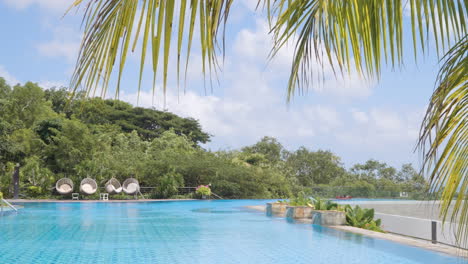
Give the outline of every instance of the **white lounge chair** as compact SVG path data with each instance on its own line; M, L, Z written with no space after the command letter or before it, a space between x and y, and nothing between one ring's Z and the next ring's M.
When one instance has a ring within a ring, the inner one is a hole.
M98 188L96 181L90 178L86 178L82 180L80 184L80 192L86 195L90 195L95 194Z
M73 181L67 178L61 178L63 179L59 179L56 183L56 189L59 194L66 195L72 193L73 191L74 186Z
M106 182L105 187L106 192L110 194L117 194L123 191L121 190L123 189L120 183L117 179L113 178L110 179L110 180Z
M140 191L140 187L138 182L137 180L133 178L128 178L130 179L126 179L123 183L123 191L128 195L135 195Z

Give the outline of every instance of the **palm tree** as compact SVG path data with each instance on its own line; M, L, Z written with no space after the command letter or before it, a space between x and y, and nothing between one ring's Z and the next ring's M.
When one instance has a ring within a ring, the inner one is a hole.
M468 16L468 0L259 0L258 7L268 14L274 46L271 53L272 58L284 46L291 41L296 45L288 85L288 99L320 80L320 69L313 68L316 63L331 65L337 75L356 70L365 78L379 78L382 65L398 67L403 64L403 42L412 41L415 58L430 53L428 45L434 42L437 55L441 57L442 66L436 81L436 87L421 127L419 146L424 158L423 170L428 173L433 191L441 194L441 213L444 218L458 219L461 224L458 228L460 243L468 242L468 181L467 177L468 167L468 42L466 23ZM186 72L192 49L194 31L199 30L203 75L215 76L219 66L217 57L224 52L224 28L228 22L230 8L235 0L75 0L73 6L84 6L84 36L76 67L70 84L74 90L83 85L89 93L102 86L105 93L114 68L117 63L117 82L116 93L119 93L120 81L129 51L135 52L138 41L141 45L140 86L147 53L152 56L153 84L156 79L160 58L162 62L162 76L164 92L166 92L170 47L176 45L177 59L177 80L181 80L181 66ZM409 12L412 36L411 40L404 38L404 15ZM454 211L449 211L450 205L454 205ZM178 40L175 44L171 42L174 37Z

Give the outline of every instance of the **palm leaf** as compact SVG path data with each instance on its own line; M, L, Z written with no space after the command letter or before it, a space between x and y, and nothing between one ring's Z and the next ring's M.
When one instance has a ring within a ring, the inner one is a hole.
M288 98L292 97L296 92L300 94L309 87L314 84L313 80L320 80L321 66L325 63L330 64L333 70L342 74L354 69L365 78L379 78L383 64L388 60L391 66L399 66L403 64L403 23L405 6L408 2L410 8L414 53L415 59L419 51L425 52L430 41L435 40L437 53L442 52L450 41L457 41L466 34L466 26L465 22L468 10L466 2L449 0L361 0L345 1L315 0L307 1L301 0L285 1L278 0L273 2L273 15L270 14L270 20L273 20L274 46L272 53L273 58L293 37L297 38L288 85ZM433 30L429 30L432 23Z
M161 52L163 66L162 79L164 93L167 87L172 35L177 35L177 79L180 79L180 59L184 42L187 48L186 64L187 66L191 49L196 20L198 18L201 36L200 42L203 58L203 73L211 74L218 67L217 58L217 51L221 49L224 42L218 45L218 37L224 38L223 34L218 34L220 27L224 27L228 16L232 0L190 0L190 6L184 1L180 1L178 25L177 32L173 30L176 8L176 0L76 0L71 7L84 6L84 34L77 62L71 81L71 88L75 91L82 85L89 94L93 94L97 91L101 91L101 97L106 94L116 63L118 70L116 89L116 97L119 93L120 83L129 50L135 52L137 42L141 42L141 57L139 75L139 91L141 86L146 57L148 50L152 53L153 86L154 90ZM189 24L188 31L188 39L186 35L186 20ZM132 35L132 31L137 33Z
M432 190L441 193L441 214L445 222L449 217L451 222L459 222L458 229L458 240L464 247L468 241L468 231L467 227L468 221L468 139L468 36L464 36L443 58L444 63L438 76L438 86L432 97L421 129L419 146L424 154L425 168L429 173ZM453 206L453 211L450 215L450 207Z

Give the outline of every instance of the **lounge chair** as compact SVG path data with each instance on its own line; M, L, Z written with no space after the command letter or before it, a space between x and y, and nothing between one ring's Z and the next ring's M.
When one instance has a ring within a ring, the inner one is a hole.
M105 187L106 192L110 194L117 194L123 191L121 190L123 189L120 183L117 179L113 178L110 179L110 180L106 182Z
M67 178L61 178L63 179L59 179L56 183L56 189L59 194L66 195L72 193L73 191L74 186L73 181Z
M80 192L86 195L91 195L95 193L97 191L98 187L96 181L90 178L86 178L82 180L80 184Z
M123 183L123 191L128 195L135 195L140 191L140 187L138 182L137 180L133 178L128 178L130 179L126 179Z

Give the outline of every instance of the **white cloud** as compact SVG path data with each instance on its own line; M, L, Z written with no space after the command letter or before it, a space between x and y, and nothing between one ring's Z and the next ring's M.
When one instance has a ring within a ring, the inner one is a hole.
M267 62L273 44L272 37L269 33L268 23L264 20L257 19L255 30L248 29L244 29L239 32L234 43L235 60L243 60L247 63L254 63L264 67L269 79L285 79L289 77L289 71L294 54L295 41L294 35L289 42L278 52L270 63ZM371 95L372 89L375 84L373 80L365 80L354 70L342 74L333 72L333 69L329 63L321 63L311 60L311 69L318 78L309 87L312 91L317 93L345 98L365 98Z
M255 95L251 97L241 92L225 97L199 95L191 90L178 98L173 89L169 89L166 97L167 103L165 107L159 86L154 102L151 91L144 91L140 93L139 106L154 107L160 110L166 110L185 117L192 117L199 120L204 130L214 135L214 140L220 142L223 147L227 146L235 148L252 143L264 135L275 137L284 142L295 141L309 142L314 140L314 136L327 135L335 129L342 126L342 120L337 110L333 106L317 105L300 107L288 111L287 107L281 95L261 79L257 79L254 83L257 86L263 86L258 93L250 92ZM122 93L120 99L137 105L137 93ZM239 83L233 83L227 90L235 90L243 85ZM269 93L267 97L262 97L263 93ZM247 80L252 80L249 76Z
M366 111L351 109L350 113L352 117L352 122L347 125L348 129L344 131L340 131L337 135L341 142L350 145L356 145L363 149L376 151L381 150L389 151L393 149L402 148L409 148L411 153L416 143L419 130L419 125L422 119L422 111L415 109L408 111L393 109L391 110L377 107Z
M20 83L20 81L14 77L11 73L8 72L4 66L0 65L0 77L4 78L7 83L7 84L11 85L15 85L19 83Z
M9 6L10 6L17 9L24 9L33 6L38 6L43 9L53 11L65 12L72 4L74 0L1 0L5 3Z
M18 84L22 84L22 82L18 80L15 76L8 72L4 66L0 65L0 77L5 79L6 83L12 86ZM66 83L63 81L59 81L43 80L45 81L40 81L36 83L42 88L45 89L49 89L55 87L59 88L62 87L66 87ZM32 81L35 82L37 81Z
M368 117L367 113L355 109L351 109L351 113L354 120L359 123L367 123L369 121L369 117Z
M44 80L46 81L42 81L38 82L38 86L44 89L58 88L67 87L66 83L63 81L56 81Z
M255 11L257 9L258 1L246 0L242 0L240 1L242 5L243 5L248 9L252 11Z
M80 43L81 34L73 29L69 27L63 26L59 26L53 30L53 37L50 41L38 44L37 48L40 54L47 57L60 58L65 58L69 62L74 62L78 54Z
M388 133L400 131L403 125L403 123L400 117L396 112L377 109L374 109L370 111L370 115L372 120L375 125L375 126L379 131Z
M316 105L308 106L304 107L300 114L302 114L308 119L304 121L309 123L309 126L318 128L322 132L327 132L340 126L341 126L342 122L338 113L337 110L330 106Z

